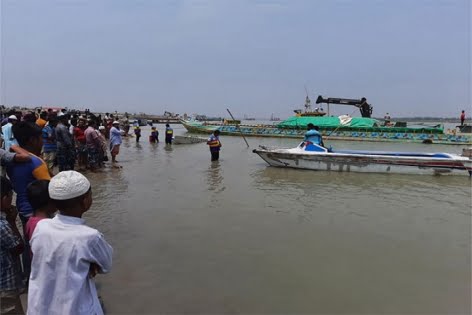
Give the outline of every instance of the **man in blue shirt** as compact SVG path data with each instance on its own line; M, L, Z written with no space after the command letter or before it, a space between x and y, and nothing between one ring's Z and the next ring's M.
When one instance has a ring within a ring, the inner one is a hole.
M324 144L322 140L322 136L320 132L319 131L319 127L317 126L315 126L311 123L310 122L307 126L307 130L309 130L305 133L304 140L306 142L311 142L311 143L319 145L324 146Z
M169 124L166 124L165 137L165 143L168 144L172 144L173 133L173 129L171 128Z

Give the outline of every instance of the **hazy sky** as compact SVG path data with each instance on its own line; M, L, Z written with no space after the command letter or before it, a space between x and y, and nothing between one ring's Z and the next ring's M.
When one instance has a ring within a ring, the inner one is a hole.
M227 106L238 116L268 117L273 113L283 118L292 114L292 110L303 106L306 85L313 100L319 94L332 97L358 98L365 96L374 107L374 116L383 116L387 111L393 116L457 116L461 108L471 112L471 8L469 0L446 1L398 0L385 1L277 0L193 0L181 1L159 0L76 0L48 1L1 0L1 104L49 105L88 108L93 110L162 113L166 110L181 113L200 113L215 116L225 115ZM352 113L356 108L332 105L335 114Z

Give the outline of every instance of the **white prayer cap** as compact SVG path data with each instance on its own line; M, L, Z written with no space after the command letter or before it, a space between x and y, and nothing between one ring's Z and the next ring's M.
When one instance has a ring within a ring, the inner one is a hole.
M105 130L105 126L99 126L98 129L101 130Z
M17 120L17 117L14 115L12 115L8 117L8 119Z
M83 175L75 171L64 171L59 173L51 179L48 189L49 193L51 199L58 200L67 200L75 198L83 195L89 191L90 187L90 183L87 178Z
M121 124L117 121L113 121L112 125L113 123L113 125L116 124Z

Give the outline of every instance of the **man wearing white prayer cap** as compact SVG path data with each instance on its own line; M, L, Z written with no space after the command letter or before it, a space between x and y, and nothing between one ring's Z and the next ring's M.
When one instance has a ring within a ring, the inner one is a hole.
M49 195L59 212L53 219L41 220L37 225L34 233L30 241L33 257L28 296L28 314L48 315L53 314L99 314L104 315L100 304L95 286L94 277L97 273L106 273L110 271L112 264L112 248L105 240L103 235L97 230L87 226L81 216L92 206L92 194L91 185L86 177L75 171L63 171L52 178L49 184Z

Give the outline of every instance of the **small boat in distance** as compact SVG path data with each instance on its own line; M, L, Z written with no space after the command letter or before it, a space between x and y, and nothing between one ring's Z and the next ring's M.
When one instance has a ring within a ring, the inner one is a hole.
M271 166L314 170L318 170L342 172L357 172L397 174L436 175L467 175L472 176L472 159L467 157L454 154L444 153L423 153L401 152L370 151L336 150L327 149L321 146L308 142L301 142L299 146L289 149L269 149L262 146L258 149L252 151L257 154Z
M315 108L315 110L312 110L311 105L311 101L308 95L306 95L305 104L304 103L305 110L298 109L294 110L296 116L301 117L318 117L326 115L322 107L318 108Z
M277 117L276 118L272 112L270 119L270 121L280 121L281 119Z

